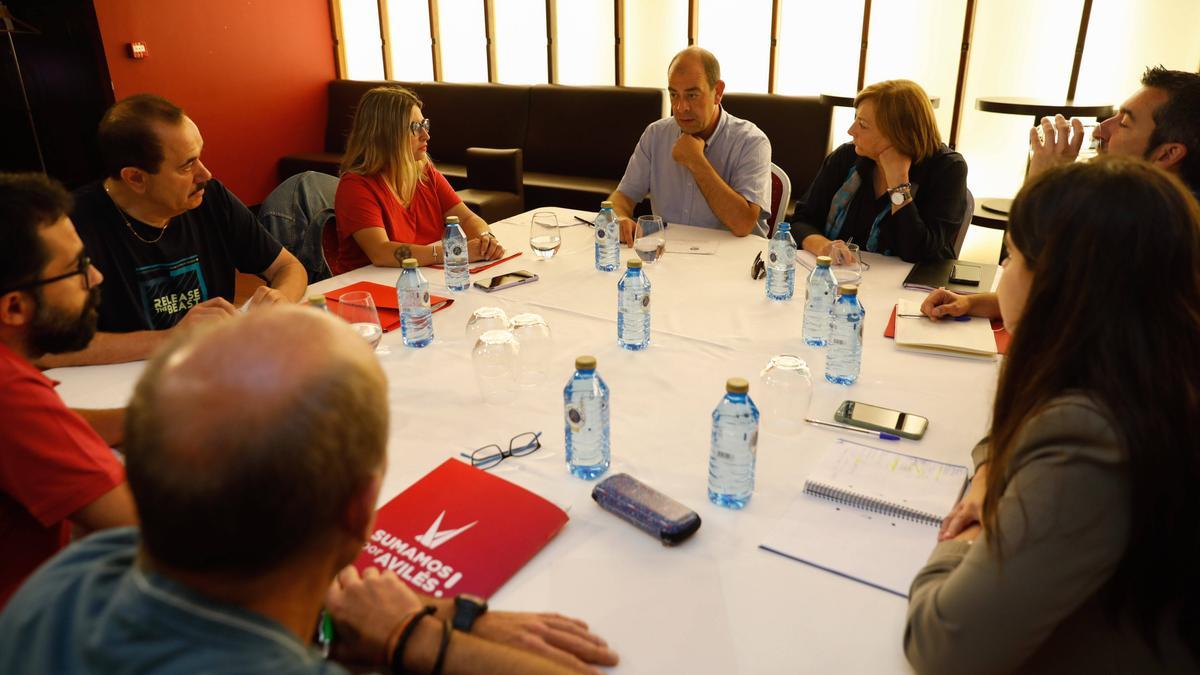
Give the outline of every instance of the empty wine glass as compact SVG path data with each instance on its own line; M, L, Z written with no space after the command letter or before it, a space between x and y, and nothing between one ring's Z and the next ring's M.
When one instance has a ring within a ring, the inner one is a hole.
M509 330L488 330L480 335L472 352L472 361L476 378L484 401L488 403L503 403L507 401L514 385L520 347L516 339Z
M665 229L661 217L652 215L638 217L635 231L634 248L636 253L645 263L650 264L658 260L664 252L665 246Z
M553 257L559 249L561 244L561 236L556 215L552 212L542 211L533 214L531 221L529 244L539 261L547 260Z
M466 326L466 338L473 343L485 332L492 330L506 330L511 326L505 311L499 307L489 306L477 308L468 319Z
M805 361L795 355L783 354L772 357L760 375L760 385L755 399L761 411L763 428L771 432L785 434L795 434L802 430L812 396L812 379L810 371Z
M512 317L512 332L520 347L516 379L518 385L525 387L534 387L546 379L546 366L551 358L551 333L549 325L541 315L534 313L521 313Z
M339 296L337 304L337 314L343 319L350 323L352 328L370 344L372 348L376 348L381 340L383 333L376 306L370 293L366 291L352 291Z
M862 278L863 264L858 244L848 243L847 247L850 253L849 259L846 263L832 265L831 269L837 284L851 284L860 285Z

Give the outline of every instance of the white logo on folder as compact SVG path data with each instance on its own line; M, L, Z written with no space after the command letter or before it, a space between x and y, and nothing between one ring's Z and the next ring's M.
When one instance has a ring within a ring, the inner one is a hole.
M425 533L415 536L415 540L428 548L432 550L437 548L455 537L475 525L479 521L475 521L457 529L449 530L439 530L445 514L444 510L437 518Z

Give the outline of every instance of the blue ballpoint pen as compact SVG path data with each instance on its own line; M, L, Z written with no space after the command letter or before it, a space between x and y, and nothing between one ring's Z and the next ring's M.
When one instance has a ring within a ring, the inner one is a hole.
M805 418L805 422L815 425L822 426L847 431L875 436L882 440L899 441L902 437L886 432L879 432L838 424L817 420L810 418Z

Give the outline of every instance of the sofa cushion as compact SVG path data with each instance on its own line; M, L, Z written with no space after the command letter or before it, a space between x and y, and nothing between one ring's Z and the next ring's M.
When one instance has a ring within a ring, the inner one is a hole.
M770 94L728 93L723 98L722 105L731 114L755 123L769 138L772 148L772 162L784 169L791 181L793 197L806 191L829 151L829 140L832 121L832 108L821 103L818 97L801 97Z
M526 184L531 185L530 172L576 177L588 177L619 181L639 138L646 127L663 116L664 96L661 89L634 87L590 87L551 85L537 85L530 88L528 131L524 147L525 153ZM496 142L478 144L493 147L508 147Z

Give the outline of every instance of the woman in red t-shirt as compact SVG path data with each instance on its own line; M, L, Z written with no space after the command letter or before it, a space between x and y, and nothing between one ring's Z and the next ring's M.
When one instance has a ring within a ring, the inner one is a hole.
M501 258L504 250L489 229L488 224L468 209L427 156L430 122L422 115L420 99L410 90L393 85L370 89L361 99L348 140L335 200L336 248L325 252L334 275L369 264L397 267L404 258L416 258L421 266L442 262L441 243L445 216L457 216L467 237L471 261Z

